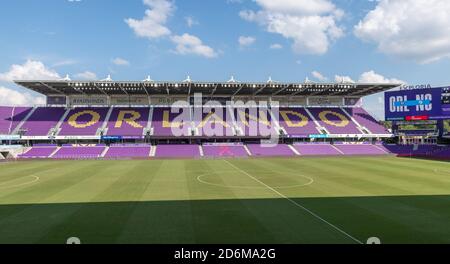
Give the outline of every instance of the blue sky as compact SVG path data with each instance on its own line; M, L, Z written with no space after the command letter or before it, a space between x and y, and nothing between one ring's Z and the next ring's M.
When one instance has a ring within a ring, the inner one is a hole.
M72 79L101 79L110 73L115 80L142 80L148 75L157 80L183 80L188 75L198 81L227 81L232 74L240 81L265 81L270 76L277 81L296 82L303 81L307 77L312 80L333 82L342 75L354 81L403 81L409 84L428 84L438 86L450 84L450 77L447 73L450 65L450 20L446 14L450 12L450 1L442 0L389 1L339 0L281 0L277 1L261 0L218 0L212 1L188 0L114 0L49 0L35 1L18 0L14 1L2 1L0 21L0 104L17 104L43 102L32 94L25 93L10 81L16 78L38 77L59 78L69 73ZM367 109L381 118L382 114L381 96L377 95L366 99Z

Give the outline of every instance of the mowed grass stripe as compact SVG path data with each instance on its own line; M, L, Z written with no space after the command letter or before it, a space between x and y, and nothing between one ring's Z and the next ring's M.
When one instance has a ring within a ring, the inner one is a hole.
M0 183L6 182L22 177L26 177L31 175L36 174L37 171L42 173L54 169L55 165L48 162L37 163L35 162L15 162L10 164L9 164L0 168Z
M286 196L279 191L261 181L252 175L245 171L240 168L231 162L227 160L225 160L225 162L243 174L247 175L247 176L256 181L267 188L270 191L285 199L308 214L312 216L321 222L327 225L342 235L343 235L354 242L361 244L363 243L361 241L334 224L323 218L321 216L307 208L302 205L293 199L290 198Z
M168 198L176 193L179 196L186 198L186 202L182 204L175 202L163 203L158 202L150 203L136 203L133 211L128 220L126 225L120 236L117 240L118 243L157 243L163 241L166 243L175 243L178 241L185 241L185 243L195 243L195 233L193 229L192 216L189 199L189 192L187 188L187 183L188 179L185 165L189 161L179 160L165 161L161 160L159 161L151 161L151 172L148 166L144 174L153 179L147 187L141 198L142 201L152 198L158 200L160 196Z
M432 241L433 236L424 232L422 223L426 222L426 217L433 214L440 224L438 228L431 228L435 230L442 230L449 217L448 213L442 217L436 216L436 212L425 209L428 207L416 207L410 204L405 204L398 201L407 201L407 199L400 199L387 197L385 198L380 197L376 199L377 205L374 209L370 202L360 204L359 199L333 198L331 203L322 203L321 200L309 199L294 199L308 204L316 211L337 223L349 230L353 230L358 237L369 237L377 235L383 235L383 230L375 231L367 226L376 226L383 225L392 227L389 234L398 234L397 238L411 239L411 230L416 230L412 233L419 234L422 241ZM334 159L327 160L327 167L321 162L320 165L309 161L309 165L314 164L315 170L317 175L326 175L315 182L315 186L323 186L324 182L323 178L328 176L336 180L340 178L345 179L354 184L356 179L369 177L382 183L389 183L392 177L379 176L378 168L374 170L370 168L376 158L367 158L371 163L367 167L365 174L360 173L350 174L347 169L343 170L338 167L352 168L352 164L356 164L355 159L350 160ZM270 165L274 163L281 167L285 167L286 163L292 163L286 167L291 167L294 162L300 172L302 167L296 164L304 160L275 160L269 160ZM421 221L410 221L410 212L420 216ZM379 204L381 208L390 205L392 209L387 218L383 209L378 207ZM355 216L355 213L363 224L355 224L354 219L349 218L349 214ZM407 188L411 185L408 181L408 177L404 177L400 183ZM398 177L398 169L389 167L389 173ZM329 185L337 189L340 185L330 179ZM378 190L387 190L386 185L378 185L382 188L375 188ZM362 186L373 186L368 182L363 182ZM329 209L331 208L340 208L339 213ZM287 193L292 190L283 190L283 193ZM264 167L270 167L266 161ZM334 163L341 166L331 166ZM365 188L351 188L360 190ZM372 191L371 195L375 195ZM356 158L359 160L363 158Z
M199 186L201 190L210 190L214 192L223 190L227 191L225 196L231 198L232 203L222 203L218 204L205 202L199 203L193 203L196 213L201 220L201 224L197 225L196 230L201 232L199 234L199 242L206 243L232 243L238 239L242 239L242 234L247 233L246 238L241 242L246 243L262 243L259 241L276 241L273 233L265 224L265 219L259 216L260 211L252 204L247 203L243 197L249 196L252 197L267 197L267 193L265 190L251 189L228 188L225 186L247 186L254 183L246 177L241 175L236 175L230 167L221 160L216 160L212 162L203 161L208 168L208 172L217 173L212 175L224 187L216 186L206 185L197 181L190 186ZM226 235L219 239L211 236L211 232L222 232ZM276 210L271 212L276 215ZM209 222L212 216L213 221Z
M408 203L401 203L398 201L409 201L406 199L399 199L387 197L385 198L377 198L376 200L382 203L382 207L392 207L391 216L385 217L385 211L378 208L370 208L369 204L364 204L356 203L357 199L347 199L335 198L334 201L338 203L340 208L347 207L342 201L351 202L350 208L357 206L359 210L353 210L353 214L360 212L360 217L368 216L366 218L367 224L371 223L376 226L382 223L390 223L385 226L397 226L391 230L398 234L402 230L416 230L417 234L423 233L423 225L416 223L419 221L411 221L410 216L412 212L424 220L420 223L426 222L426 218L431 215L440 220L439 223L443 223L435 230L444 230L442 225L450 216L446 213L442 216L436 215L437 211L431 211L426 207L417 207ZM353 166L359 166L360 162L355 162L355 159L362 160L367 160L370 164L358 171L352 170L353 174L349 174L341 177L349 180L352 184L358 185L357 179L371 179L380 183L387 183L378 188L376 188L377 192L385 192L390 188L386 184L398 183L397 185L402 187L403 190L416 189L421 185L415 182L416 178L422 181L424 175L420 176L416 176L417 171L406 168L386 167L382 160L371 158L356 158L351 160L330 160L324 168L333 163L336 163L343 167L350 168ZM343 216L338 221L345 221L347 217L346 210L342 210L342 214L331 213L328 217L335 219L339 215ZM426 177L429 185L436 187L441 186L440 178L433 178L438 182L430 181L430 177ZM364 227L359 230L364 238L375 234L367 232L369 229L364 225L360 225ZM431 237L425 233L420 236L423 241L432 241ZM337 170L333 167L327 169L327 174L332 175L332 170L336 171L335 176L341 170ZM366 187L374 185L363 181L361 185ZM327 215L329 206L320 211ZM430 172L429 168L425 168L419 173ZM407 176L399 175L399 171L406 173ZM407 175L415 175L410 179ZM382 170L383 165L386 170ZM337 183L332 182L333 186ZM315 200L306 200L310 202ZM434 197L432 199L440 199ZM396 192L397 196L400 193ZM372 195L377 195L373 192Z
M135 209L136 205L151 182L154 174L157 170L153 170L148 175L144 175L140 172L145 169L143 161L127 162L121 165L111 166L115 170L114 175L119 176L109 183L107 188L97 190L96 195L90 199L92 203L84 203L80 206L74 207L76 209L56 226L51 228L47 234L41 240L41 242L48 243L56 243L72 236L87 238L84 243L105 243L109 241L113 243L126 229L125 227L130 217ZM113 210L107 206L91 206L96 202L103 202L106 201L137 201L133 203L127 203L127 206L115 206ZM109 174L100 174L104 176ZM126 172L123 168L127 168Z
M370 167L371 170L376 177L371 177L380 182L389 182L390 186L393 186L399 189L403 189L405 195L409 194L414 195L419 193L424 194L428 192L431 194L443 194L448 193L450 186L449 178L441 177L428 167L412 168L391 166L386 166L386 163L377 161L372 161ZM356 164L360 171L364 171L364 164Z
M317 220L265 188L243 189L229 187L243 185L258 186L258 184L229 166L222 160L152 160L146 161L36 161L7 164L8 170L0 170L0 183L3 176L14 179L23 173L31 171L42 178L38 184L0 191L0 243L64 243L68 236L81 236L83 243L351 243L341 234L325 227ZM323 158L285 158L227 160L270 186L291 184L301 180L295 178L300 174L314 178L314 183L305 187L276 190L364 242L369 236L379 236L384 243L450 243L450 212L449 163L384 157L327 157ZM223 186L212 186L200 183L197 179L198 175L207 172L216 173L209 179ZM434 169L449 170L448 174L434 173Z
M31 243L36 242L45 237L48 230L64 222L75 211L82 206L80 203L70 207L63 206L57 207L57 210L53 210L54 206L48 206L48 203L61 203L61 200L52 200L53 196L64 192L71 187L83 182L107 169L96 162L86 162L78 165L72 164L67 166L65 170L53 170L54 174L48 173L39 184L34 186L20 189L15 193L11 194L5 198L13 197L15 201L19 197L25 198L24 205L12 206L4 205L0 207L0 230L4 230L0 239L8 239L13 243L17 239L21 239L17 235L18 230L29 235L26 239ZM12 223L17 227L14 229L5 228ZM60 239L57 243L61 243Z

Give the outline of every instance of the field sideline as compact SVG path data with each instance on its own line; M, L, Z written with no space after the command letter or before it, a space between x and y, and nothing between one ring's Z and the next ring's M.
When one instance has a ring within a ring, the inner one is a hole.
M0 243L64 243L68 237L79 237L83 243L364 243L370 237L379 237L383 243L450 243L450 163L390 157L332 157L328 158L195 160L82 161L32 161L8 163L0 163Z

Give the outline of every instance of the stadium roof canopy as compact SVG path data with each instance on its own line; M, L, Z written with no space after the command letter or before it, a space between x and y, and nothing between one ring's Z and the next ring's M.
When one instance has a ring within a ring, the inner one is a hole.
M131 95L188 96L197 93L213 96L287 96L291 97L316 96L353 96L361 97L392 89L402 84L340 83L315 83L311 82L299 83L292 83L270 82L265 83L223 82L166 82L144 81L74 81L70 80L48 81L36 81L15 81L15 83L24 87L44 95L63 95L67 96L78 95Z

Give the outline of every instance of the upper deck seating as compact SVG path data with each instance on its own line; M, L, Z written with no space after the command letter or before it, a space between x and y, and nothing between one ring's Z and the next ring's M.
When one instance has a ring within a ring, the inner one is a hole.
M390 134L385 127L378 122L377 122L375 118L370 115L367 111L362 108L346 108L347 113L355 119L361 126L365 127L373 134Z
M295 136L308 136L313 134L317 134L321 133L317 130L315 122L310 117L304 108L279 108L279 125L286 131L288 135Z
M179 112L173 111L170 107L162 108L158 107L154 108L152 121L153 133L154 136L162 136L160 137L169 136L169 137L182 135L185 136L191 136L191 113L190 108L182 108Z
M314 118L321 126L326 128L331 134L362 134L362 131L359 130L357 125L339 108L308 108Z
M233 119L230 112L227 108L223 107L217 108L203 108L201 115L195 113L199 112L194 109L193 122L198 136L219 137L230 137L235 136L233 125Z
M0 107L0 134L5 134L3 135L11 134L19 124L19 123L23 121L32 109L33 108L27 107Z
M65 119L61 127L59 134L61 136L95 136L99 128L102 127L109 109L105 107L101 107L97 108L76 108L71 110Z
M24 136L47 136L52 128L56 127L56 126L66 111L65 108L39 107L34 112L23 125L20 129L24 131Z
M144 130L147 126L148 122L150 108L114 108L109 119L107 126L107 135L122 136L143 136Z
M272 123L272 117L269 108L255 108L234 108L234 118L236 125L242 132L244 136L251 136L256 137L258 136L269 137L269 136L277 133L275 130L276 126L275 123Z

